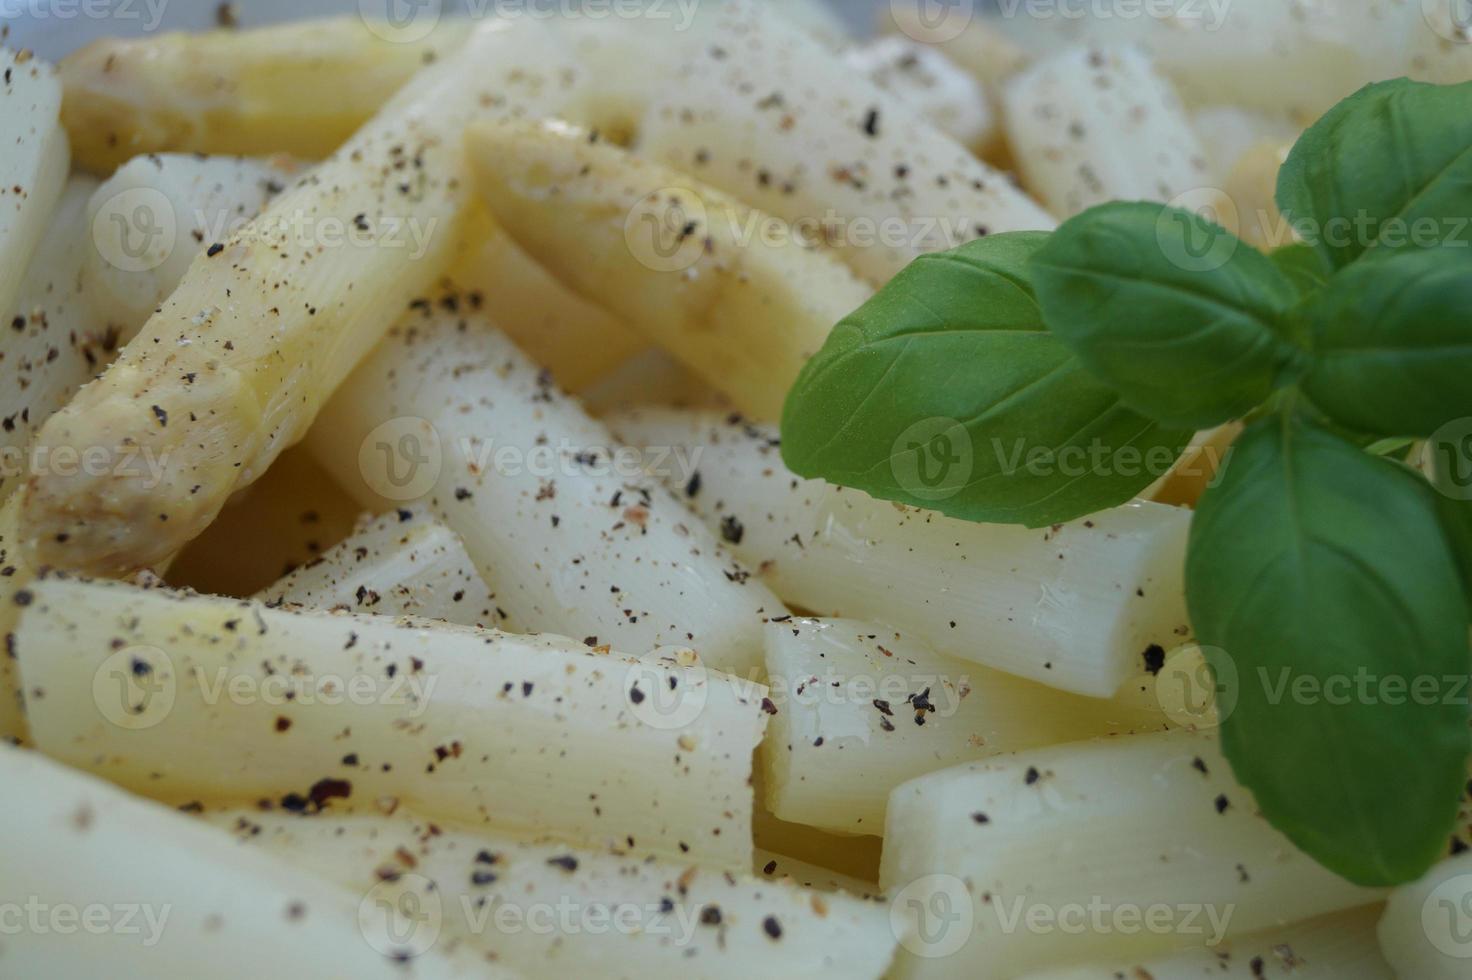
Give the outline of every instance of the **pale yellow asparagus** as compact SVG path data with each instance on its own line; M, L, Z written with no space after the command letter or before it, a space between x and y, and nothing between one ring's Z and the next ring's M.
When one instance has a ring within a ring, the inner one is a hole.
M164 33L135 38L105 38L76 51L59 64L66 91L62 119L73 141L76 164L104 176L136 155L170 151L248 155L287 152L305 159L323 159L338 148L422 67L454 51L470 33L467 23L444 22L425 38L406 39L354 15L247 30L222 30L198 34Z
M619 314L750 413L762 418L778 418L786 393L804 364L822 345L834 324L866 301L872 291L832 255L787 232L785 226L686 175L636 157L561 123L502 122L475 126L467 133L467 146L481 194L506 232L566 285Z

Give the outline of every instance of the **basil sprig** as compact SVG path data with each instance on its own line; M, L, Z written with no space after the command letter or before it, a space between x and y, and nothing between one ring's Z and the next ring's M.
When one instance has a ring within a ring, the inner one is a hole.
M1414 880L1444 853L1472 751L1467 700L1472 583L1472 437L1472 84L1438 87L1401 80L1368 87L1335 108L1301 138L1280 175L1278 204L1305 242L1264 255L1204 218L1159 204L1115 203L1085 211L1052 234L997 235L916 262L838 328L800 377L783 413L783 455L794 471L966 519L1037 526L1076 518L1124 501L1167 471L1191 430L1245 417L1249 426L1199 505L1189 545L1185 583L1196 639L1229 657L1239 681L1221 730L1225 753L1269 820L1315 859L1357 883L1384 886ZM1445 474L1433 484L1403 462L1416 440L1426 439ZM1089 465L1038 469L1026 463L1087 447ZM1144 448L1161 451L1144 471L1122 464Z

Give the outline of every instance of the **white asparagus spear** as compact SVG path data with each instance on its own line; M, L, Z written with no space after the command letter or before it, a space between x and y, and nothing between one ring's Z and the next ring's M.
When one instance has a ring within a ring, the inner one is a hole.
M791 26L762 14L761 6L742 0L719 5L710 16L724 28L725 40L703 46L651 106L640 128L636 150L798 227L818 228L858 274L881 285L919 254L955 246L990 232L1051 229L1055 221L1000 173L989 168L899 100L854 73L843 60Z
M561 633L637 654L657 646L692 647L706 666L745 677L761 670L764 619L786 613L779 601L728 554L708 531L642 469L642 456L623 447L495 329L469 298L454 293L427 300L404 320L332 400L308 444L339 482L369 507L376 500L423 500L459 535L486 581L496 582L497 606L505 611L507 629Z
M1464 853L1437 865L1419 881L1393 891L1378 929L1379 946L1398 977L1419 980L1464 980L1472 957L1472 854Z
M884 907L845 895L824 894L745 873L725 873L635 854L618 854L476 832L425 821L400 809L391 816L321 814L303 818L275 813L229 810L205 814L212 824L233 830L245 848L262 850L388 905L424 908L443 939L456 938L531 978L598 977L610 980L675 980L692 976L720 980L766 975L799 978L879 978L896 947Z
M1371 905L1232 939L1214 948L1201 948L1151 959L1110 965L1066 967L1027 975L1025 980L1113 980L1148 977L1152 980L1278 980L1396 980L1375 942L1375 924L1383 907ZM1425 976L1418 972L1401 976Z
M1109 698L1148 665L1144 657L1154 645L1170 650L1188 635L1182 576L1189 511L1152 503L1134 503L1053 530L976 524L876 500L861 493L795 477L782 465L775 431L730 418L653 409L611 419L610 426L631 446L650 447L649 461L687 466L669 475L681 486L699 471L701 489L688 502L785 601L816 613L878 620L945 655L982 664L1070 692Z
M39 446L116 447L124 440L166 462L162 482L84 474L66 479L49 473L32 481L25 496L33 548L42 563L93 571L124 572L176 551L209 524L230 494L259 478L281 451L302 437L320 406L408 303L439 276L456 248L468 187L458 140L467 122L479 115L561 104L540 73L515 68L564 50L545 25L530 21L481 24L461 53L422 72L334 157L276 200L264 214L196 259L179 288L100 380L49 421L38 438Z
M15 641L33 741L44 752L166 802L264 800L293 812L393 795L430 816L589 844L628 847L745 870L751 862L751 755L764 727L763 688L679 664L595 654L573 641L552 637L524 637L419 621L273 609L254 603L51 579L33 584Z
M285 151L305 159L322 159L337 149L420 68L453 53L465 40L469 28L462 22L446 20L424 38L406 38L386 26L355 15L260 28L199 33L155 33L137 38L104 38L76 51L60 63L66 89L64 120L72 135L79 166L104 175L135 155L168 151L215 154L265 154Z
M895 975L904 978L1011 976L1081 961L1137 959L1250 934L1282 923L1363 906L1376 900L1377 893L1343 881L1304 855L1257 814L1250 793L1236 784L1212 737L1193 733L1136 736L1036 750L934 773L896 788L890 802L880 884L914 930L904 940ZM945 922L933 918L947 901Z
M450 942L419 957L384 931L369 928L359 895L282 861L237 845L228 834L27 751L0 746L0 780L6 788L5 840L0 845L0 908L6 912L0 949L0 973L7 977L143 977L184 980L206 976L228 980L299 976L338 980L424 980L459 977L512 980L514 973L480 959L452 953Z
M496 625L495 600L454 532L421 509L398 509L367 523L316 561L296 570L256 596L258 600L274 605L289 604L311 608L442 620L466 626Z
M777 818L841 833L883 835L886 806L893 788L911 779L965 761L1097 736L1164 729L1164 714L1068 694L941 654L876 622L796 619L767 627L767 682L776 708L763 749L768 807Z
M891 36L873 41L845 52L845 62L878 86L922 112L929 121L963 146L977 150L990 146L997 136L997 118L983 82L956 65L941 50L903 38Z
M0 48L0 312L13 309L28 265L43 237L66 182L69 168L69 152L66 134L59 121L63 90L54 67L33 57L30 52Z
M834 324L867 301L873 292L833 255L785 231L771 216L758 213L689 177L593 140L588 133L553 124L500 123L473 127L465 138L481 194L506 232L566 285L617 314L756 417L775 419L802 367L823 346Z
M1170 83L1156 72L1147 58L1134 49L1074 47L1041 60L1008 82L1004 97L1009 138L1025 185L1061 219L1110 200L1148 200L1174 203L1180 195L1213 187L1220 183Z

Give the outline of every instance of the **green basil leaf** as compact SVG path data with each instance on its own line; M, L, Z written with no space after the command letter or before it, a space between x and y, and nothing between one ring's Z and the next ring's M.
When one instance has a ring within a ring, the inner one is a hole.
M1444 854L1472 750L1462 683L1472 666L1464 598L1429 483L1401 464L1374 457L1299 418L1278 415L1255 422L1239 440L1219 482L1204 495L1191 530L1187 568L1188 607L1200 641L1236 670L1235 708L1223 719L1222 745L1237 775L1271 823L1322 864L1360 885L1389 886L1415 879Z
M1322 255L1311 245L1300 242L1277 249L1268 254L1275 265L1294 286L1301 297L1307 297L1317 292L1327 284L1333 270L1327 266Z
M1357 263L1339 272L1305 310L1312 331L1315 356L1302 385L1317 407L1342 424L1379 435L1426 437L1453 420L1472 417L1472 258L1457 249L1397 253L1370 263Z
M1125 406L1167 425L1205 429L1241 416L1266 400L1300 352L1283 336L1283 319L1300 297L1289 279L1266 257L1225 230L1188 211L1147 203L1115 203L1093 208L1063 224L1029 265L1044 319L1051 332L1071 348L1087 368L1118 392Z
M1339 269L1372 250L1397 251L1456 244L1464 247L1472 243L1472 85L1437 86L1400 79L1368 86L1336 106L1300 137L1280 171L1277 189L1278 207L1293 228Z
M1123 407L1115 393L1091 377L1069 350L1045 330L1026 272L1027 262L1048 237L1042 232L988 236L956 250L919 257L867 304L838 325L790 391L782 419L782 454L793 471L967 520L1040 526L1070 520L1126 502L1168 470L1189 440L1190 432L1165 429Z

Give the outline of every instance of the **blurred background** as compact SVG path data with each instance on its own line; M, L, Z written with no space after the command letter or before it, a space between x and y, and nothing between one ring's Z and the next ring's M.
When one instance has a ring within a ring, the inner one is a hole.
M81 0L69 5L35 0L0 0L0 18L10 29L10 42L28 47L47 58L59 58L80 45L101 37L140 34L159 28L196 30L216 26L222 16L232 17L242 26L256 26L306 17L361 11L381 16L391 5L405 11L441 0L241 0L223 5L219 0ZM851 29L861 36L871 33L877 16L890 0L824 0ZM447 12L505 6L507 0L442 0L442 9ZM994 0L927 0L941 8L980 9L991 6ZM108 17L86 16L82 10L110 8L116 13ZM55 9L53 16L37 16L35 10ZM71 16L61 16L62 9L71 9Z

